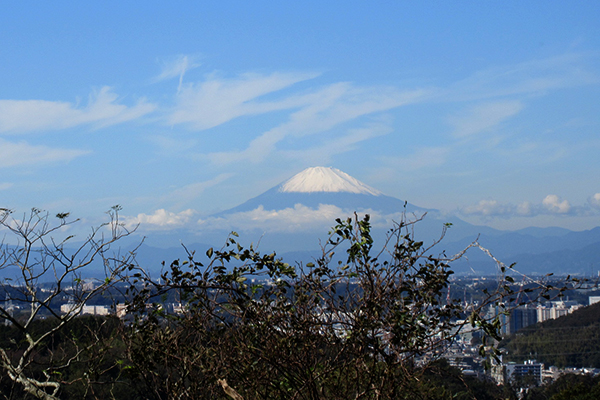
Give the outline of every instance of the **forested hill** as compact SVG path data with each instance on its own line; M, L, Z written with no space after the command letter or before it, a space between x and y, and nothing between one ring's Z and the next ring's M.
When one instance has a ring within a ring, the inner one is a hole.
M600 368L600 302L578 310L569 315L554 320L550 320L528 327L505 339L501 345L509 353L504 357L504 361L522 361L528 359L534 359L547 365L554 365L558 367L587 367Z

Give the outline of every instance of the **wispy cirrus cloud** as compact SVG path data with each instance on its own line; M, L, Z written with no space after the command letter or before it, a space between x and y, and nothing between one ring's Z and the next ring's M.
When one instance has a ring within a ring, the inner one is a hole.
M502 154L504 158L518 157L518 162L530 161L549 162L563 157L573 145L538 140L521 136L514 141L514 132L503 130L503 124L520 114L531 97L540 96L559 89L586 85L600 82L600 78L586 67L586 61L595 55L585 54L567 54L559 56L508 65L494 67L481 70L462 80L429 90L425 101L440 104L454 104L463 107L462 111L445 118L451 127L450 135L445 136L442 145L434 147L425 145L412 147L412 153L391 157L382 157L381 160L385 165L378 170L391 175L400 171L425 169L434 166L446 165L449 159L455 160L458 154L470 155L484 151ZM469 140L490 132L494 134L486 135L486 142Z
M446 144L446 148L414 147L414 157L406 156L400 160L401 167L412 170L425 167L431 164L443 165L447 154L464 145L464 139L475 136L480 133L500 128L487 144L487 148L501 148L498 143L506 143L506 134L502 134L502 123L519 114L523 109L528 97L561 88L582 85L598 80L584 68L585 54L568 54L561 56L482 70L465 79L443 87L409 90L402 90L396 87L370 87L341 82L310 89L306 83L301 91L294 91L292 86L318 77L315 73L276 73L267 74L247 73L228 79L213 75L200 82L182 87L176 98L176 104L167 118L170 125L183 124L194 130L207 130L241 117L258 117L274 111L287 111L287 120L261 132L248 131L238 143L237 148L198 154L196 159L208 160L218 166L240 162L261 163L277 152L281 157L309 156L316 163L327 162L330 156L352 150L360 141L368 140L368 134L361 140L355 132L339 133L344 124L365 116L380 116L382 112L418 102L470 103L465 110L448 118L453 130L452 135L455 140ZM181 58L177 68L172 67L166 75L173 77L185 68L185 59ZM310 148L311 152L300 150L285 150L302 141L302 149ZM461 150L470 153L475 150L468 147Z
M385 121L372 121L359 128L350 129L342 134L326 138L322 142L305 149L299 150L281 150L281 153L285 159L292 159L301 160L305 163L312 165L316 165L330 162L332 156L354 150L360 147L359 144L364 141L389 134L393 131L389 123Z
M156 82L174 78L179 78L179 82L177 92L178 93L180 92L183 86L183 79L186 72L200 66L201 65L194 56L186 55L180 55L171 60L163 63L162 72L152 80Z
M35 146L23 141L16 143L0 139L0 168L35 165L45 163L62 162L66 162L89 153L89 151L57 148L53 148L39 145Z
M450 117L449 122L454 128L454 136L461 138L471 136L488 130L496 126L505 120L519 113L523 108L522 102L517 100L502 101L480 104L470 108L461 114Z
M295 104L299 109L291 114L286 122L280 124L261 134L250 142L246 149L239 151L217 152L204 155L215 164L226 164L234 162L248 162L257 163L266 159L269 155L278 150L277 145L287 138L300 138L312 135L321 135L345 123L361 117L386 111L408 104L419 101L428 93L424 90L402 91L388 87L356 87L347 83L340 83L327 86L314 93L288 98L284 103Z
M447 160L452 154L452 147L421 147L416 149L411 153L404 156L388 157L390 156L381 157L381 161L387 166L384 168L391 168L396 171L406 172L409 171L414 171L425 168L438 167L445 164Z
M208 190L220 184L233 176L233 173L222 173L210 179L192 183L172 189L167 189L162 191L162 194L149 197L141 196L136 198L136 202L155 204L172 210L176 213L185 208L190 208L199 197Z
M87 106L80 108L77 104L65 102L40 100L0 100L0 133L9 134L19 134L38 131L66 129L85 124L91 124L96 127L103 127L121 123L139 118L155 110L157 105L151 104L142 99L131 107L117 103L118 97L109 87L104 87L90 96Z
M183 138L166 135L150 135L146 139L157 147L157 151L162 154L168 156L177 156L185 153L199 144L199 140L196 138Z
M480 100L498 97L521 95L535 95L542 94L550 90L594 84L600 81L598 76L584 67L583 62L588 58L590 54L576 53L570 53L552 57L528 61L511 65L497 66L479 71L467 78L454 83L439 92L441 100L450 101L465 101Z
M161 201L171 203L174 207L178 209L190 203L207 190L229 179L234 174L228 173L222 173L213 178L205 181L188 184L169 193L162 197Z
M222 124L236 118L249 115L257 115L279 110L289 109L302 105L297 98L291 97L276 101L257 100L262 96L282 90L302 81L314 78L319 74L311 73L274 73L267 75L251 73L246 73L234 79L223 79L215 77L210 77L203 82L183 87L177 96L176 105L168 117L168 123L173 124L185 124L196 130L208 129Z

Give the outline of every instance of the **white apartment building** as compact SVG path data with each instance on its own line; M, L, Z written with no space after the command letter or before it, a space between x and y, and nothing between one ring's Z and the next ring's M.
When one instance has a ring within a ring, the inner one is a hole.
M559 301L549 301L542 305L537 305L537 322L543 322L550 319L555 319L569 314L584 306L574 301L565 301L561 300Z
M110 307L105 305L83 305L81 308L80 314L83 315L87 314L88 315L108 315L110 312ZM67 303L62 305L61 306L61 312L66 314L73 311L78 306L73 303Z

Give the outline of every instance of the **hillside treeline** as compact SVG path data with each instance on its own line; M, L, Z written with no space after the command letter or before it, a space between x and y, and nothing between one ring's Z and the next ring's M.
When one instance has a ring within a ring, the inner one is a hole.
M213 386L211 376L204 376L206 371L185 371L186 360L177 358L164 360L168 350L157 347L140 347L141 343L131 344L144 338L134 336L142 334L116 317L84 316L74 319L69 329L51 336L35 356L35 360L28 369L30 376L43 381L47 373L62 384L55 397L62 399L124 399L131 400L154 399L172 399L174 393L179 392L178 398L197 399L232 399L215 380ZM448 365L444 360L439 360L421 368L413 367L403 373L410 373L414 380L411 390L404 384L404 392L399 398L412 396L434 399L497 399L504 398L503 390L494 383L473 377L464 377L461 371ZM25 340L17 329L0 325L0 346L5 349L9 357L18 352L19 342ZM30 399L39 398L24 391L22 387L4 374L0 378L0 392L5 399ZM242 388L237 388L247 399L262 398L289 398L280 390L272 390L273 384L268 384L263 395L250 395ZM217 365L221 360L235 357L233 350L207 346L206 349ZM351 386L355 384L353 376L337 376L337 386ZM190 342L187 351L190 357L202 357L196 353L199 344ZM48 328L46 321L41 320L34 323L35 329L44 330ZM293 371L293 366L280 365L282 377ZM69 364L55 365L55 361L66 358L70 360ZM326 398L343 398L341 393L329 393ZM252 376L252 371L247 371L249 379L262 379L260 375ZM274 373L270 379L274 381L278 375Z
M547 365L552 365L561 368L567 367L588 368L600 368L600 302L588 307L584 307L570 314L557 319L550 320L525 328L503 341L500 346L508 350L504 361L523 361L529 359L534 359Z

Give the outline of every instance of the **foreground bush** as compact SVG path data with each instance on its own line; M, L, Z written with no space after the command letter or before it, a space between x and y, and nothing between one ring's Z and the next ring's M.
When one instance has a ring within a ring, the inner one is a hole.
M363 219L338 220L320 258L311 263L292 266L280 261L274 254L263 255L251 247L246 249L237 243L234 235L221 250L208 250L204 263L191 251L188 260L173 262L158 283L138 274L145 287L132 286L135 296L130 305L131 312L137 313L130 339L130 360L146 391L157 399L179 398L312 399L359 399L452 398L456 393L437 389L427 373L429 364L438 359L468 318L469 324L482 330L484 337L481 354L495 354L486 339L498 338L499 321L486 321L481 310L511 294L508 286L501 286L467 316L459 300L446 300L452 259L433 255L433 247L427 247L411 238L409 224L399 223L390 230L385 244L380 248L374 249L369 220L368 215ZM185 304L183 314L171 313L159 304L167 299Z

